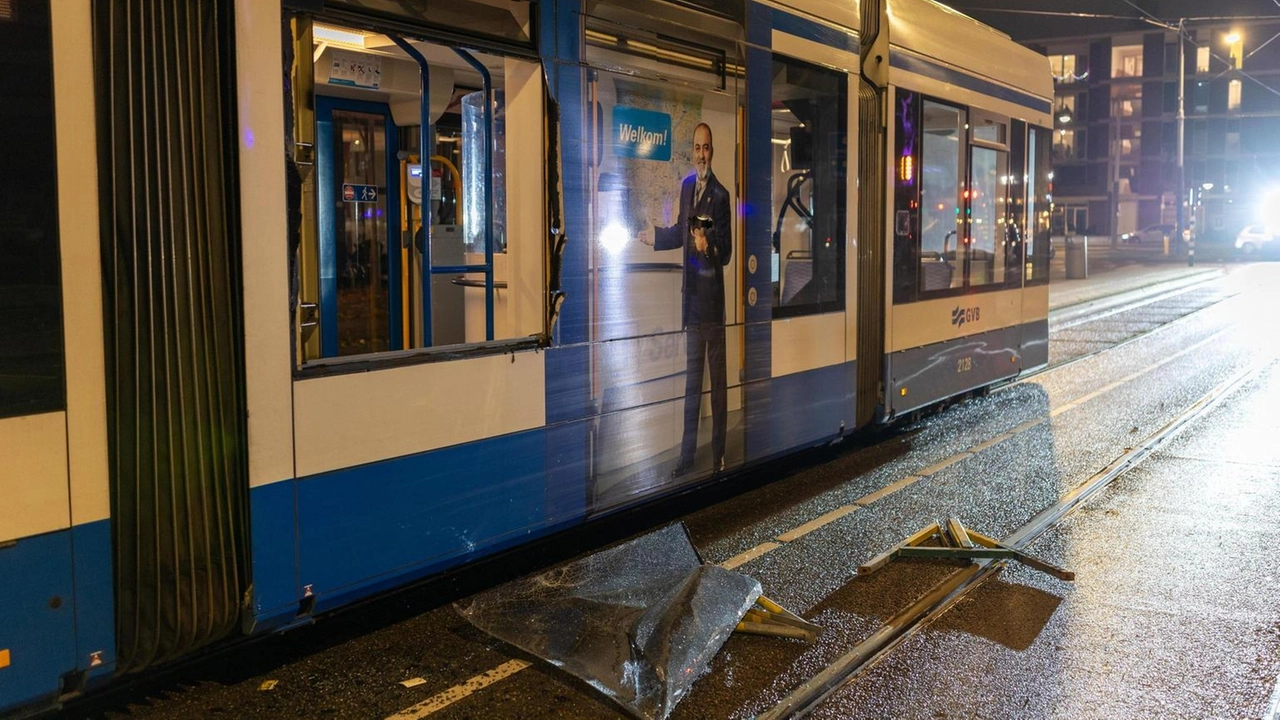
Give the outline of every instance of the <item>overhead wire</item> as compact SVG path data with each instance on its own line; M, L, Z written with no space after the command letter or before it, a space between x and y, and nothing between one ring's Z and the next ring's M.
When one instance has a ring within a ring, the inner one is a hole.
M1185 28L1161 19L1130 0L1120 0L1142 14L1138 16L1103 13L1095 13L1060 11L1032 10L986 7L969 7L965 10L972 12L984 12L1089 19L1104 19L1138 21L1177 33L1194 47L1201 47ZM1280 15L1252 15L1248 16L1201 16L1180 18L1184 22L1220 22L1258 20L1280 20ZM1231 68L1237 71L1240 75L1273 94L1280 96L1280 91L1241 69ZM1280 32L1260 45L1245 57L1249 57L1280 36ZM1211 56L1231 66L1231 60L1222 57L1210 47ZM1272 0L1279 8L1280 0Z
M1181 38L1191 42L1194 47L1200 47L1185 29L1184 23L1177 26L1168 23L1161 20L1130 0L1121 0L1126 4L1144 14L1152 22L1179 33ZM1223 58L1209 46L1209 51L1211 56L1226 63L1229 67L1228 72L1233 69L1241 75L1271 93L1280 96L1280 91L1268 85L1239 68L1234 68L1234 63L1229 59ZM1280 0L1273 0L1279 7ZM1274 35L1267 43L1275 39Z

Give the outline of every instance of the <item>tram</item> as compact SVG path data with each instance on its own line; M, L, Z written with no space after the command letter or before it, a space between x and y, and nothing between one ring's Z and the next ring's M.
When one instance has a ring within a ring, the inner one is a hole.
M0 123L7 137L0 181L0 714L30 713L213 644L308 623L316 614L806 447L817 446L1046 364L1052 77L1044 57L931 0L199 0L12 0L0 3Z

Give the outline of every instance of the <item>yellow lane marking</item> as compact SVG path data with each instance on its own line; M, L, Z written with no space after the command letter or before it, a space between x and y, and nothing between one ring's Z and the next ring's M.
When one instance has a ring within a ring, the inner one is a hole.
M1046 418L1038 418L1024 423L1009 431L1008 435L1011 437L1015 436L1042 424L1046 421Z
M894 483L880 489L854 501L854 504L864 507L916 482L923 478L919 475L910 475Z
M776 540L787 543L792 542L824 526L849 514L859 507L855 504L838 508L783 534L779 535Z
M765 554L782 546L780 543L770 542L766 542L744 552L722 563L721 567L732 570Z
M522 660L511 660L489 671L476 676L463 683L452 687L424 701L388 717L387 720L419 720L441 710L458 701L465 698L486 687L530 666L530 663Z
M924 469L918 473L922 477L927 477L935 474L969 456L969 452L961 452Z
M1047 417L1031 420L927 468L916 475L911 475L856 500L852 504L838 508L776 537L777 542L764 542L720 564L723 568L732 570L777 549L851 513L860 507L864 507L944 469L971 455L978 453L1046 422ZM484 688L528 667L530 663L520 660L512 660L387 718L387 720L419 720L444 708ZM1193 351L1217 339L1218 333L1141 370L1050 411L1049 417L1055 417ZM1268 720L1275 718L1280 710L1280 683L1278 683ZM0 650L0 669L9 665L9 650Z
M1016 433L1012 432L1007 432L1002 434L995 436L984 442L974 446L967 451L968 454L976 454L996 445L1012 437Z

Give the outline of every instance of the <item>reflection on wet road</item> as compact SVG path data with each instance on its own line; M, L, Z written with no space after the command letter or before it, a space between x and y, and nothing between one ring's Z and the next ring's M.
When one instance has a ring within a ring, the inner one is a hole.
M931 522L953 515L985 536L1005 538L1089 477L1107 467L1222 384L1252 368L1256 374L1037 540L1030 551L1077 574L1075 584L1010 565L831 696L812 715L820 718L1057 717L1262 717L1270 710L1280 665L1280 470L1280 340L1273 319L1280 302L1280 267L1256 264L1162 299L1083 320L1079 310L1050 337L1058 359L1073 361L943 411L865 446L822 451L786 469L776 481L682 518L703 557L759 579L766 595L826 629L815 643L734 634L671 716L677 720L751 717L764 712L960 567L954 563L898 559L870 577L856 575L857 565ZM617 718L621 712L586 686L546 664L508 665L532 659L471 629L450 607L442 607L333 642L293 635L289 643L312 646L304 657L194 684L171 697L132 706L129 717L162 718L200 715L386 717L416 706L415 718ZM264 678L281 681L269 694L259 689ZM408 689L398 683L417 676L426 682Z

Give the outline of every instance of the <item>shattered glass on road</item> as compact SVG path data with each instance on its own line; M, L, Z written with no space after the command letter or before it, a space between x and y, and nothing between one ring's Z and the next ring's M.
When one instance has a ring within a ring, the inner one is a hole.
M663 720L702 674L744 614L762 593L758 580L701 561L683 525L677 524L543 573L514 581L476 596L458 606L459 612L477 627L586 681L635 715L646 720Z

